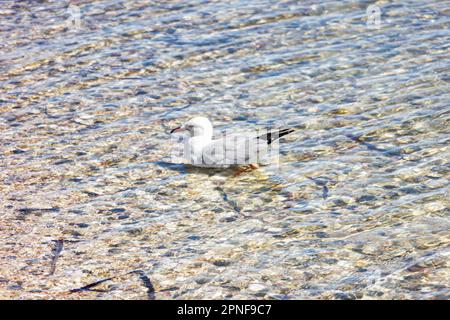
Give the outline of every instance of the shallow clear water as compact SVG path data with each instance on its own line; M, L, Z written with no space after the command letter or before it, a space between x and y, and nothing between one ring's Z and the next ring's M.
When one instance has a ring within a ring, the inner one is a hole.
M419 299L450 298L449 248L450 107L449 80L450 6L448 1L377 1L381 13L379 28L368 27L366 9L373 1L226 1L77 1L68 12L68 1L0 1L0 298L137 299L248 298ZM284 139L280 163L234 177L232 170L202 170L171 164L169 129L198 114L207 115L218 129L289 126L300 129ZM69 291L113 276L90 290Z

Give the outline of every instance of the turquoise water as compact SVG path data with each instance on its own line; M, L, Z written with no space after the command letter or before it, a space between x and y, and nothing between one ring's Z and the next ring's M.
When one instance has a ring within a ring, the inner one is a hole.
M449 40L450 4L446 1L277 1L163 1L76 1L70 8L66 1L1 1L0 20L0 298L132 299L256 298L277 299L436 299L449 297L449 139ZM221 130L287 126L299 129L283 141L279 163L234 177L232 170L203 170L170 163L171 143L169 131L194 115L205 115ZM70 291L109 278L91 290ZM380 11L380 16L366 14L374 3ZM145 277L151 281L154 292L148 287Z

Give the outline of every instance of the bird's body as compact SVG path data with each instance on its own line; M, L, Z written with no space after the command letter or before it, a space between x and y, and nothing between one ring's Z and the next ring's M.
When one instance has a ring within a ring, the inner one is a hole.
M195 166L217 168L243 165L260 164L267 162L267 155L276 148L275 142L281 137L294 131L293 129L289 129L241 134L227 134L219 139L213 139L213 128L209 120L204 117L197 117L190 120L180 127L173 129L171 133L181 131L185 131L190 134L184 139L184 148L183 157L185 162Z

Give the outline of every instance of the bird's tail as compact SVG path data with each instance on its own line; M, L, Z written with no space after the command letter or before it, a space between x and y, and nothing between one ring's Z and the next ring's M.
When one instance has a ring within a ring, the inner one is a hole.
M295 131L295 129L289 128L285 128L287 129L282 129L270 132L267 133L257 137L259 139L266 140L268 145L269 144L270 144L274 141L282 137Z

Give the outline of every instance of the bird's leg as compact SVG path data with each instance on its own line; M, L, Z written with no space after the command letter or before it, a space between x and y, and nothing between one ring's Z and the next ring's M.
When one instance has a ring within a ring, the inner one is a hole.
M246 172L246 167L240 167L236 168L234 173L233 176L234 177L236 177L240 175L245 172Z
M233 176L236 177L244 173L245 172L250 172L259 168L259 165L257 164L250 164L247 166L238 167L235 172Z

